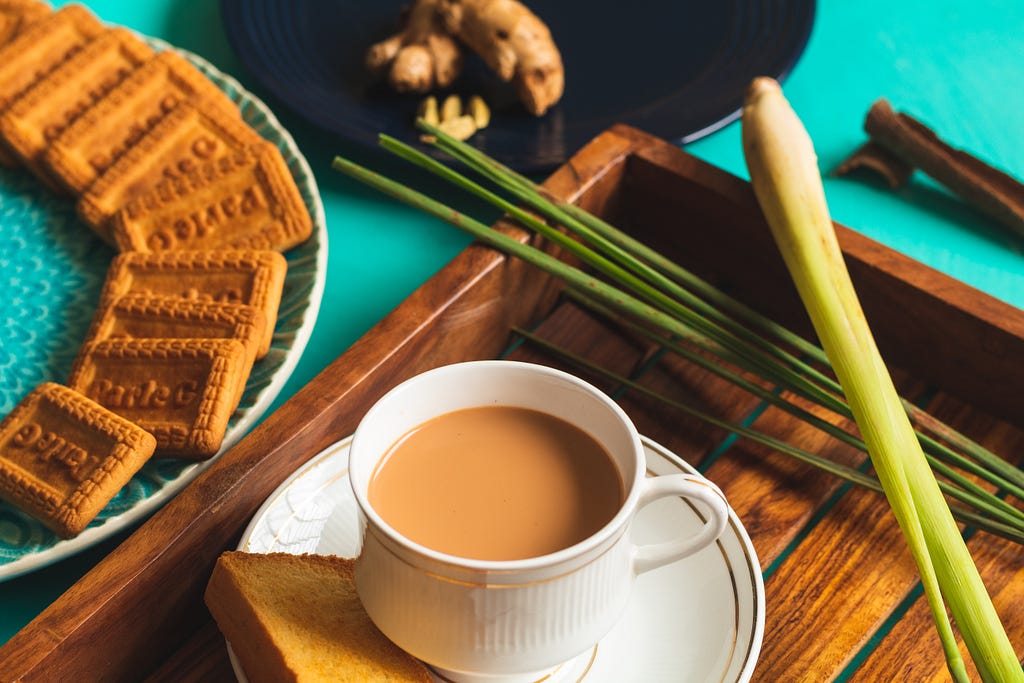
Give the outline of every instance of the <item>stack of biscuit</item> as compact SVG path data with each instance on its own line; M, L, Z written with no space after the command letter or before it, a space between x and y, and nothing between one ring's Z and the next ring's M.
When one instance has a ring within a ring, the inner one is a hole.
M247 125L233 102L186 59L173 52L156 52L128 30L105 26L85 8L72 4L55 12L39 0L0 0L0 164L23 167L56 192L75 197L82 221L121 252L111 264L95 318L73 366L67 387L47 383L33 392L0 423L0 497L27 511L64 537L76 535L151 455L203 459L217 453L253 366L269 349L288 265L281 253L305 241L312 233L312 221L281 152Z

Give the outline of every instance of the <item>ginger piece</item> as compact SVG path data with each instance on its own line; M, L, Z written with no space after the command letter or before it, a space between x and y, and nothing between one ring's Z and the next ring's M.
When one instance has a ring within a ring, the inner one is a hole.
M546 25L524 5L516 0L436 0L448 33L458 38L481 57L492 70L504 81L513 81L520 99L528 111L536 116L542 115L561 98L564 87L564 70L560 54Z
M411 6L404 9L401 29L398 33L370 47L365 58L366 66L375 75L387 74L388 81L397 92L425 93L436 87L444 88L452 83L461 71L462 55L460 47L445 29L437 8L441 0L415 0Z

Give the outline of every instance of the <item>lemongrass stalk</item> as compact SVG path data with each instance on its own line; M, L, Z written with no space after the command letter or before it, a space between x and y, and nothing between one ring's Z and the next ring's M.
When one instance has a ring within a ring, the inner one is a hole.
M558 358L641 393L744 438L770 447L851 483L879 493L883 492L881 485L877 479L865 473L796 447L745 426L716 418L673 400L647 387L619 375L585 358L521 328L513 328L514 332L530 343L540 347ZM957 520L967 525L1018 543L1024 543L1024 532L1018 524L995 521L969 509L951 505L950 508Z
M419 122L420 127L434 135L437 146L506 189L536 210L581 235L595 234L604 241L653 266L660 272L704 297L710 305L691 297L683 298L686 304L731 330L736 329L727 313L745 324L797 349L814 360L827 364L828 360L822 349L722 292L707 282L606 222L579 207L560 200L545 189L487 156L466 143L455 139L425 122ZM1024 472L902 397L903 406L918 427L919 438L927 452L979 476L1019 498L1024 498ZM805 372L815 381L823 385L827 394L842 394L838 384L811 367L788 356L785 360L794 367ZM792 390L850 417L849 410L836 408L831 400L797 386ZM955 446L975 459L969 460L951 450L945 443ZM924 433L922 429L936 436L938 440Z
M969 680L942 600L948 604L982 678L991 682L1024 681L1024 673L924 454L871 335L848 274L830 218L810 138L773 79L760 78L751 85L743 112L743 147L755 193L825 351L845 393L868 448L872 463L916 562L950 670L956 680Z

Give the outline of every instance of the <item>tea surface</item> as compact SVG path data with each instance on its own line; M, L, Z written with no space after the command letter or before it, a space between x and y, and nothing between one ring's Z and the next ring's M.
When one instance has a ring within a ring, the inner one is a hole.
M623 502L623 482L616 466L607 451L587 433L561 419L542 412L509 406L490 406L456 411L434 418L407 433L394 444L377 467L369 488L369 502L384 520L404 536L426 547L456 556L484 560L517 560L548 554L570 546L592 535L613 518Z

